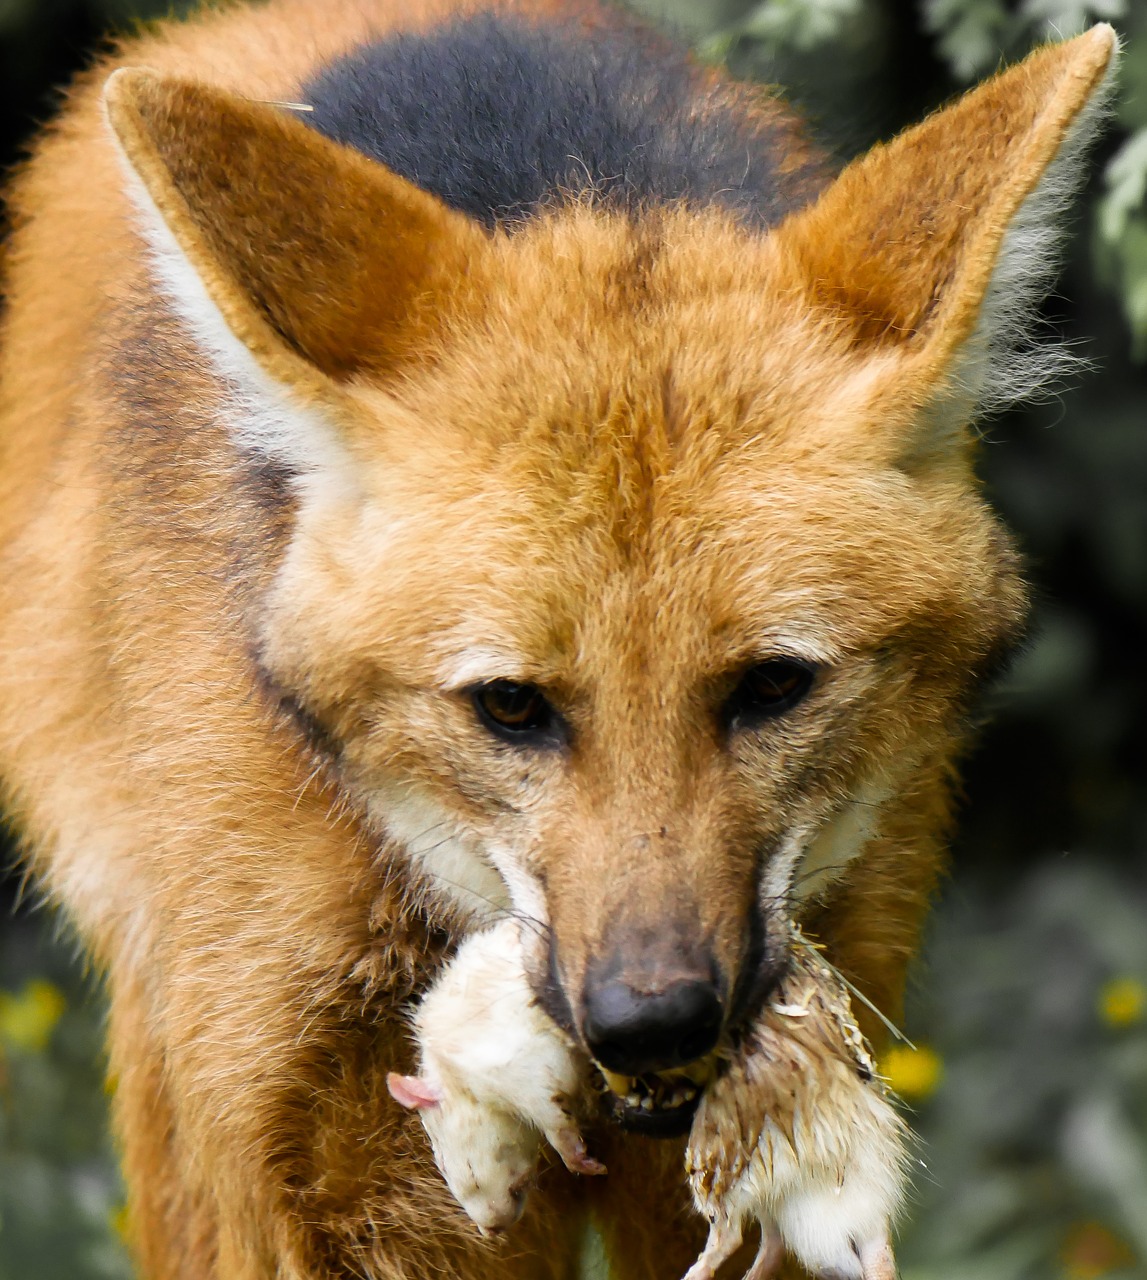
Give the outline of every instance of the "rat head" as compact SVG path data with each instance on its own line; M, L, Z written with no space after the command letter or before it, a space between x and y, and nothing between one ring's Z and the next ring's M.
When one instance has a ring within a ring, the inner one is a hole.
M1037 231L1050 224L1112 54L1114 33L1103 29L1047 49L849 167L811 204L764 232L712 209L676 206L628 214L586 203L555 207L508 232L489 232L365 158L329 142L273 109L141 73L121 73L109 88L109 113L130 165L159 273L193 340L241 457L269 460L287 476L291 498L274 572L251 621L260 664L321 745L347 795L440 901L479 919L511 907L539 924L532 976L549 1009L608 1071L631 1123L679 1128L694 1090L680 1079L753 1012L784 964L782 922L812 893L863 892L874 847L908 895L926 896L910 867L916 833L944 821L943 793L974 685L1017 629L1025 606L1010 544L977 492L967 425L975 411L1031 389L1033 355L1010 359L1022 318L1042 279Z
M484 1235L497 1234L513 1225L521 1216L540 1147L537 1132L509 1113L479 1103L460 1090L450 1091L431 1083L426 1077L388 1074L388 1090L400 1105L417 1111L430 1140L436 1163L453 1196Z

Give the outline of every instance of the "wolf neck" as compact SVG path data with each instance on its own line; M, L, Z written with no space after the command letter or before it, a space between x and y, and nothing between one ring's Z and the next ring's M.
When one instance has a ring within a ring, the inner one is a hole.
M301 88L301 98L314 109L300 118L333 140L355 148L462 211L491 226L512 224L557 200L586 198L634 212L645 206L679 202L721 205L755 226L770 226L820 192L829 175L820 154L802 146L793 118L780 103L729 85L719 86L677 46L615 14L596 28L483 13L451 21L426 33L395 35L364 45L328 65Z

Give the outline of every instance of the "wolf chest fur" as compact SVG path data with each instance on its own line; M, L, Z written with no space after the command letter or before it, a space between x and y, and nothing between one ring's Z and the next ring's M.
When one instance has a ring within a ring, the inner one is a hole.
M777 99L729 81L610 11L540 2L475 6L444 0L273 0L208 8L124 43L84 75L12 187L0 415L0 774L33 871L71 917L108 982L116 1115L141 1274L169 1280L568 1276L587 1221L595 1222L618 1280L683 1274L702 1246L681 1173L683 1110L660 1082L721 1050L754 1020L784 970L792 916L872 1003L894 1017L945 845L952 778L977 684L1015 637L1025 606L1015 553L973 477L972 420L1051 377L1058 357L1026 340L1063 207L1100 114L1116 42L1108 27L1042 50L834 176ZM406 1015L462 937L510 912L531 924L530 1007L627 1087L592 1142L609 1175L578 1181L552 1161L505 1245L482 1241L438 1178L422 1128L387 1092L387 1072L414 1068Z

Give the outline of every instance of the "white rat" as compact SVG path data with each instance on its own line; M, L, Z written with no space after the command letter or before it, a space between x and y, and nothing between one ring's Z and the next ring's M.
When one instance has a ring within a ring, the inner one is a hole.
M848 993L841 980L793 925L790 970L723 1074L704 1094L691 1131L685 1162L696 1207L711 1222L707 1246L684 1280L712 1280L718 1267L741 1246L745 1224L755 1220L761 1228L761 1247L745 1280L767 1280L787 1249L814 1275L830 1280L896 1280L890 1230L906 1191L908 1130L886 1096L864 1040L852 1016Z
M539 1008L525 976L521 924L509 918L490 929L467 938L425 996L413 1020L421 1054L418 1076L388 1075L389 1092L401 1105L417 1109L432 1145L436 1163L453 1195L483 1234L497 1233L513 1224L521 1214L544 1136L573 1173L604 1174L605 1167L588 1156L576 1119L587 1087L588 1062L555 1023Z

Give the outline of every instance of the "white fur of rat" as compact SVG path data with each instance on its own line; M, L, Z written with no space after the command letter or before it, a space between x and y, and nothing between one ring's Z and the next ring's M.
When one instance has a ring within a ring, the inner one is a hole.
M418 1076L388 1075L388 1089L400 1104L417 1109L432 1145L436 1162L454 1197L483 1234L498 1233L520 1217L544 1136L571 1171L584 1174L605 1174L605 1167L587 1155L576 1117L587 1087L588 1063L571 1041L538 1006L525 976L522 925L510 919L466 939L423 999L413 1022L421 1053Z
M710 1222L710 1240L684 1280L712 1280L718 1267L740 1247L747 1222L760 1223L761 1247L745 1280L767 1280L787 1249L814 1275L830 1280L896 1280L890 1230L906 1193L908 1131L879 1082L865 1042L852 1017L848 991L794 925L791 969L724 1073L705 1093L692 1128L685 1161L695 1204Z

